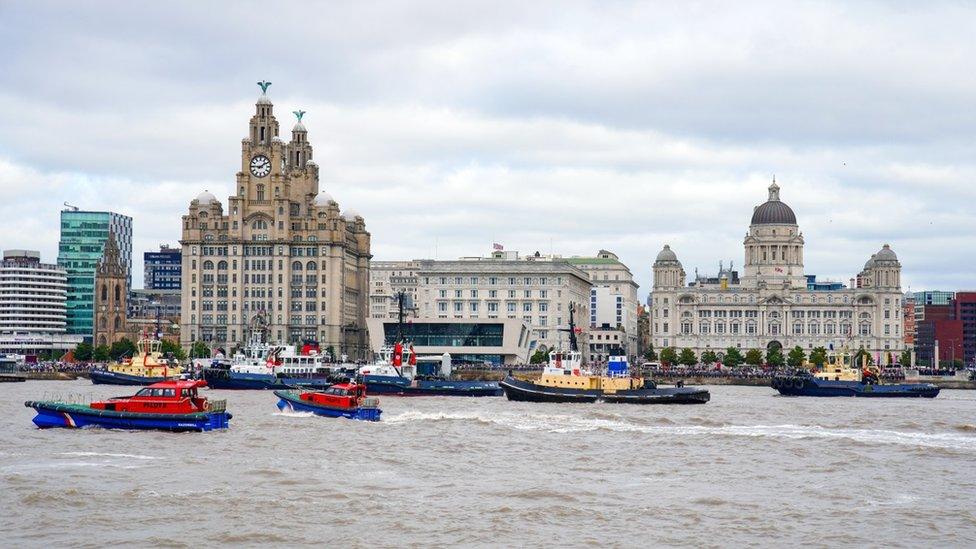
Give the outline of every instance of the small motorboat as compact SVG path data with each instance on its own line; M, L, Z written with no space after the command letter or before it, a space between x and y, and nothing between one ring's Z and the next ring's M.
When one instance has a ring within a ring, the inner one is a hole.
M379 421L382 412L379 408L379 399L374 397L366 397L366 384L351 381L335 384L321 391L291 391L277 390L273 392L279 399L277 406L282 411L310 412L317 415L329 417L341 417L369 421Z
M226 411L226 400L210 400L198 394L198 389L206 386L206 382L201 380L186 381L170 380L153 384L138 391L135 395L82 404L53 401L26 401L25 406L36 409L37 415L32 421L40 428L64 427L75 428L94 426L106 428L178 431L208 431L227 428L232 415Z

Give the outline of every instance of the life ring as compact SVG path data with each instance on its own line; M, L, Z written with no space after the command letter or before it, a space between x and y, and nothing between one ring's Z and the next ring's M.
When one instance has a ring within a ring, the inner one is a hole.
M802 389L804 386L804 380L800 378L799 378L794 381L794 387L797 389Z

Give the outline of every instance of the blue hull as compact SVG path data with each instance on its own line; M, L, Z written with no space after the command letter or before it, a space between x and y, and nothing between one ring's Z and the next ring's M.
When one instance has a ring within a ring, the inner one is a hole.
M118 373L105 370L93 369L90 373L90 377L93 384L121 385L130 386L142 386L149 385L170 379L174 379L174 377L147 377Z
M874 385L851 381L841 381L821 380L816 378L803 376L790 376L773 378L772 386L783 395L790 396L891 398L933 398L937 396L940 390L937 386L930 384L882 384Z
M81 428L95 426L105 428L139 430L191 431L199 432L228 428L232 414L225 412L214 412L190 414L153 414L95 410L84 406L50 402L27 401L24 406L34 408L38 414L32 421L38 428Z
M497 382L439 380L416 380L415 385L408 379L400 377L367 375L363 377L367 388L367 393L373 395L380 394L402 396L469 396L473 397L492 396L502 396L503 392Z
M302 388L313 389L323 389L328 387L332 384L326 379L313 377L303 378L282 378L267 374L252 374L233 372L226 370L208 368L203 370L203 377L207 382L208 386L213 389L244 390L282 390Z
M358 408L354 409L336 408L313 404L302 400L295 394L282 391L275 391L274 394L280 399L276 406L282 411L310 412L319 416L332 417L339 417L367 421L379 421L382 411L377 408Z

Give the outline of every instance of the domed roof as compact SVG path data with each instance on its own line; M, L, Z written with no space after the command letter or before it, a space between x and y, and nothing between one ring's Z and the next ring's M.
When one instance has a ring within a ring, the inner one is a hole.
M196 197L197 202L202 205L203 204L208 204L211 202L216 200L215 196L207 190L205 190Z
M875 263L876 254L873 254L870 259L866 262L864 266L864 270L867 270L874 267Z
M257 104L262 105L266 105L264 104L270 105L271 103L270 99L267 97L265 93L262 93L260 97L258 98L257 103Z
M677 257L675 253L671 250L670 246L666 244L656 257L656 261L677 261Z
M314 201L317 206L327 206L331 203L335 202L334 198L328 193L323 191L316 196Z
M875 260L882 261L897 261L897 256L894 251L890 248L889 244L884 244L883 248L873 256Z
M796 224L796 218L792 209L779 199L779 187L774 181L769 188L769 197L767 201L755 208L751 221L751 225L764 224Z
M300 121L296 123L292 129L293 132L304 132L308 133L305 127L302 122L301 123Z
M350 208L343 212L343 215L347 217L347 219L363 218L362 217L362 216L358 211L351 208Z

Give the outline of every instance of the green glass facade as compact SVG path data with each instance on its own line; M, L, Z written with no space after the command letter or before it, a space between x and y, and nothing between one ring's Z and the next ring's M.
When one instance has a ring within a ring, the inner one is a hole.
M58 259L58 265L67 270L67 333L81 335L91 342L94 320L94 290L95 274L110 231L113 235L120 250L120 256L129 275L127 286L131 290L132 218L111 212L100 212L65 210L61 214L61 228Z

